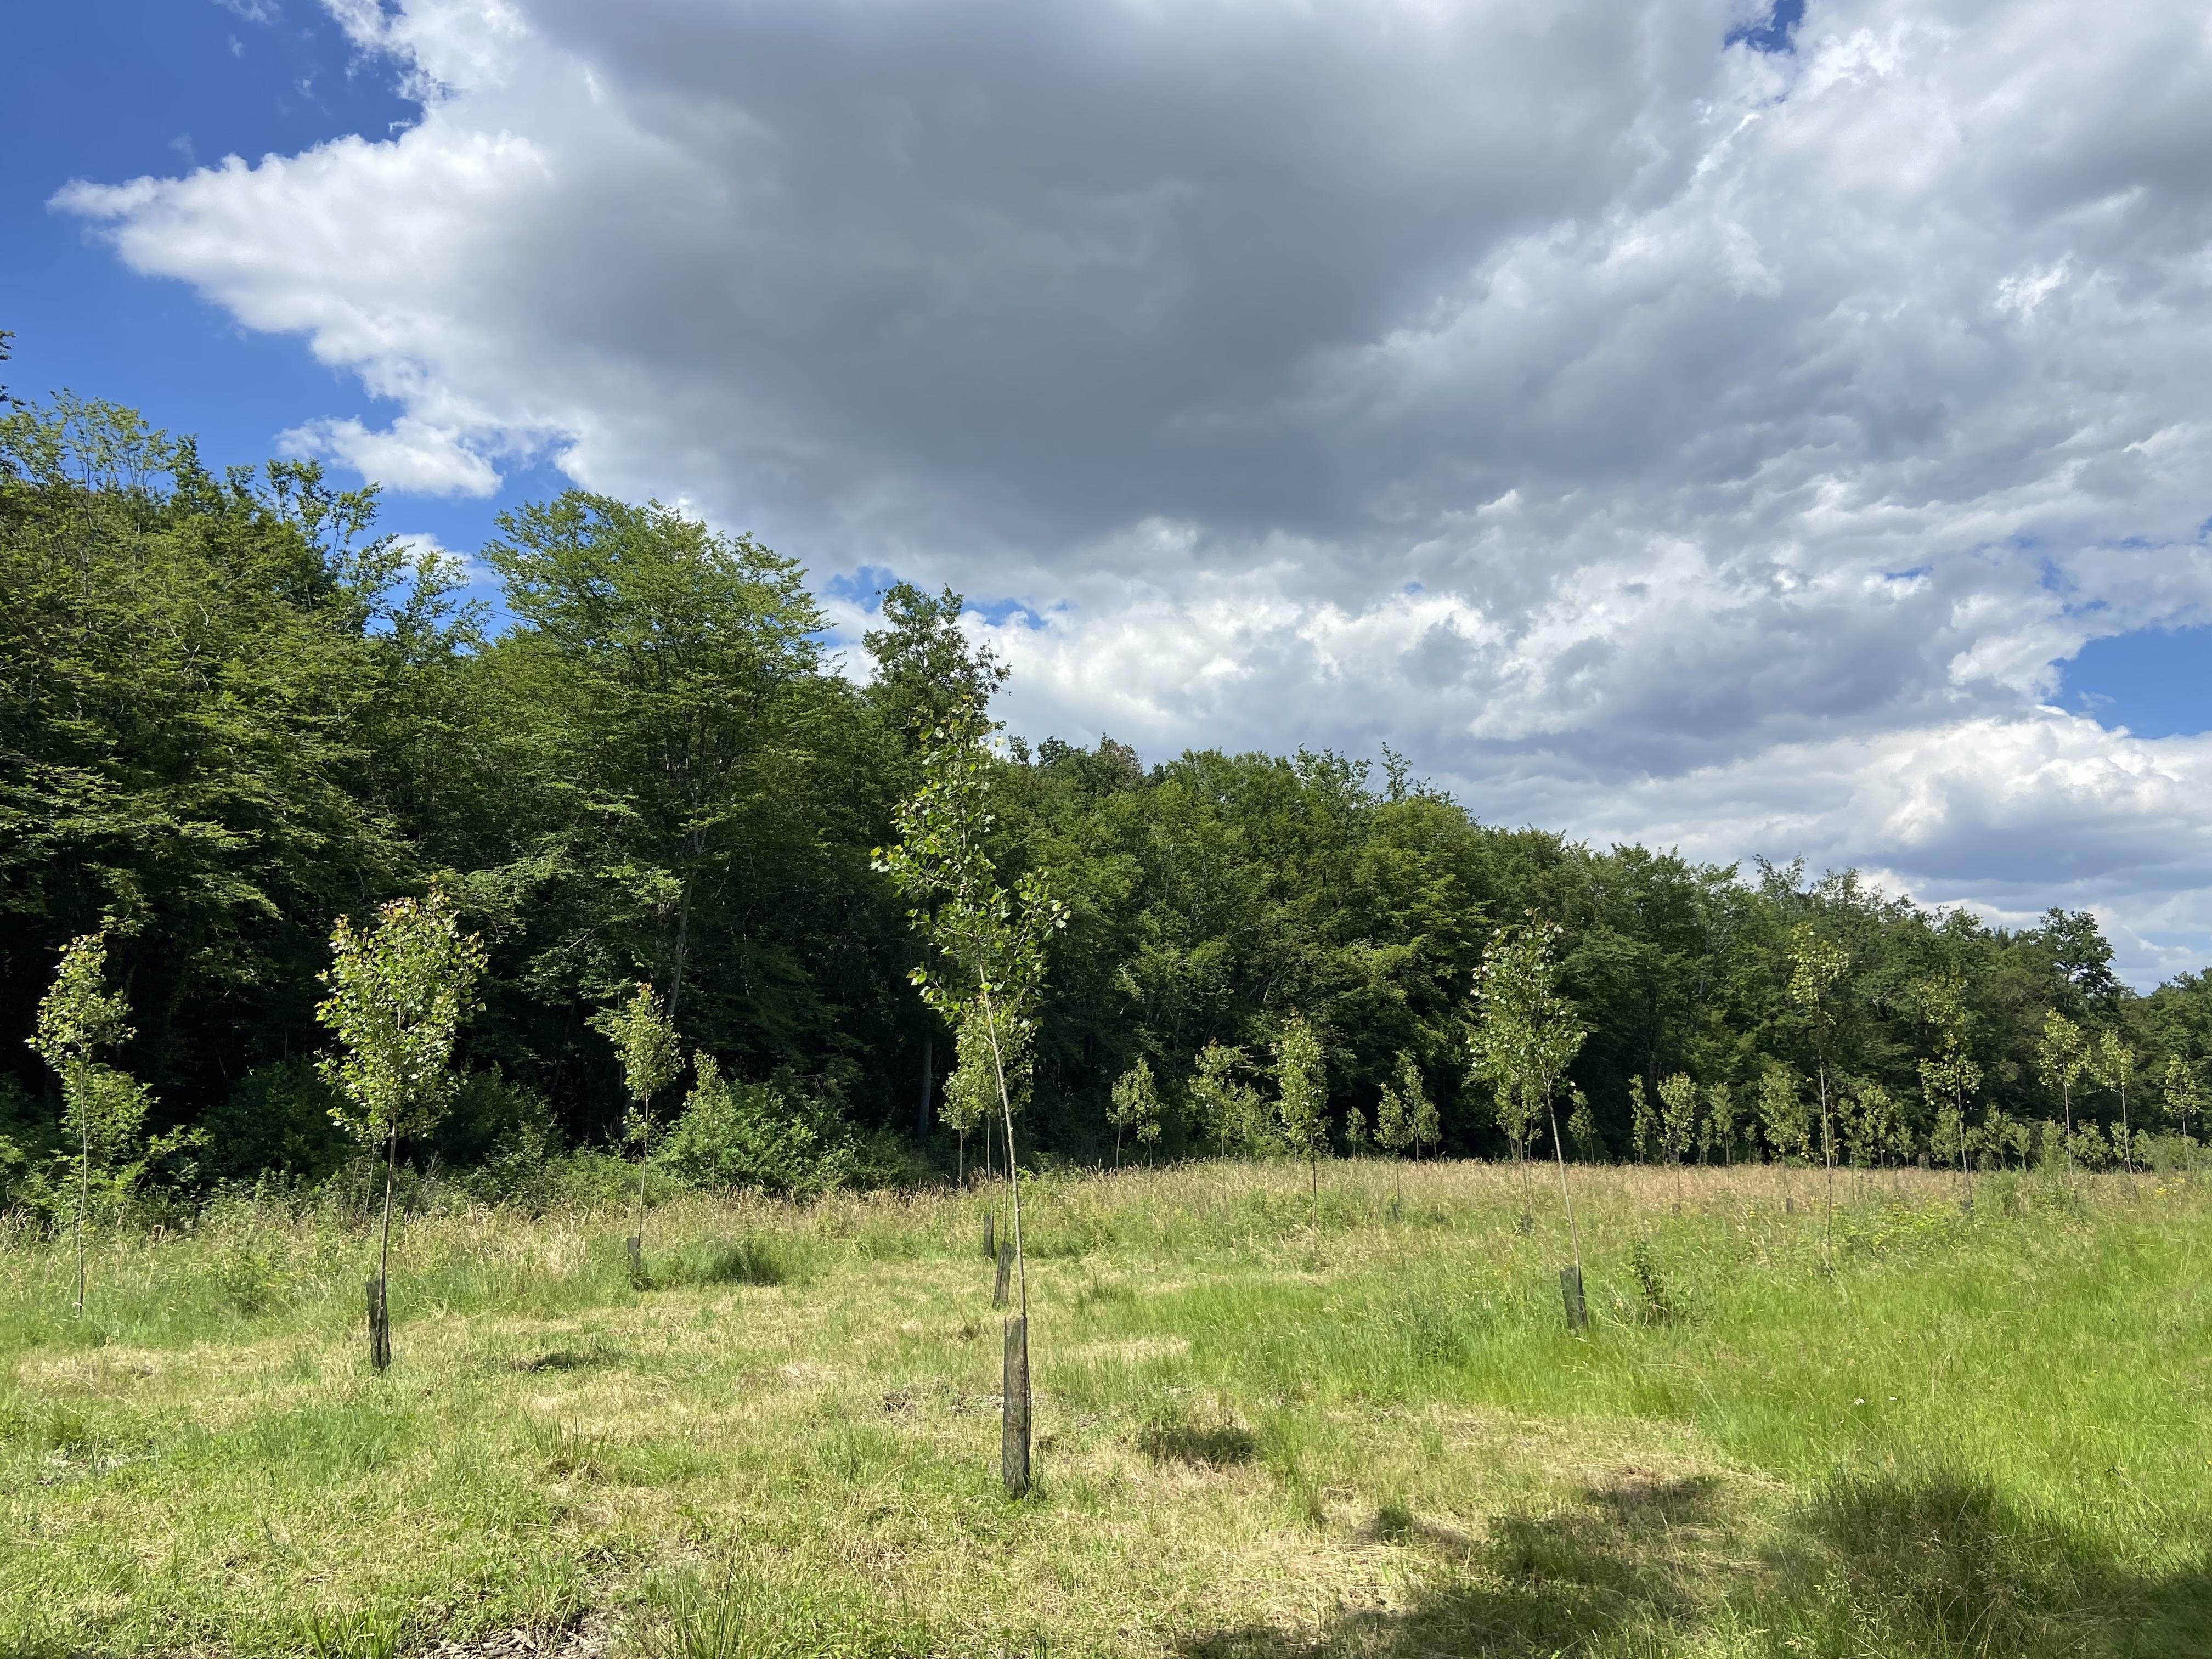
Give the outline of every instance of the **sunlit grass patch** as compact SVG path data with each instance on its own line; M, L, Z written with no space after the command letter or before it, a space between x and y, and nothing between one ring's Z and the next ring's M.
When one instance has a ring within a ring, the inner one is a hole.
M1032 1261L1039 1486L1012 1504L996 1481L1000 1329L979 1240L986 1194L835 1195L807 1206L685 1197L657 1212L645 1288L629 1281L618 1215L485 1211L406 1218L398 1242L394 1368L380 1378L362 1360L362 1234L344 1216L270 1209L215 1215L185 1236L106 1238L84 1330L55 1310L50 1246L19 1237L0 1261L0 1652L413 1654L513 1632L641 1653L1832 1654L2185 1653L2210 1628L2212 1304L2200 1267L2206 1204L2192 1183L1985 1182L1969 1218L1940 1176L1884 1177L1838 1215L1837 1272L1821 1273L1817 1214L1783 1210L1771 1169L1690 1172L1682 1187L1638 1170L1579 1170L1591 1327L1571 1335L1558 1297L1565 1225L1544 1212L1524 1234L1510 1170L1410 1166L1395 1219L1391 1170L1327 1168L1316 1236L1302 1170L1223 1164L1036 1182L1036 1230L1055 1246Z

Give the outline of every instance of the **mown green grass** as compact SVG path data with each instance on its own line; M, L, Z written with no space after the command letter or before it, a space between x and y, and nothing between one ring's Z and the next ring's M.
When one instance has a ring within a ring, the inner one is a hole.
M410 1218L395 1243L395 1367L370 1374L359 1331L369 1237L354 1220L232 1207L183 1236L100 1238L86 1318L70 1316L66 1246L16 1237L0 1252L0 1653L405 1654L527 1630L545 1647L650 1655L1137 1654L2043 1655L2212 1653L2212 1293L2204 1287L2206 1194L2191 1180L1985 1181L1971 1217L1941 1176L1850 1182L1825 1273L1816 1188L1784 1214L1772 1170L1702 1171L1677 1184L1629 1170L1577 1170L1592 1327L1566 1330L1555 1276L1568 1247L1553 1189L1524 1235L1512 1172L1465 1164L1409 1169L1399 1219L1385 1165L1326 1168L1316 1234L1302 1170L1219 1165L1034 1183L1027 1188L1040 1486L1012 1504L996 1483L998 1324L980 1241L982 1196L833 1197L809 1207L685 1199L648 1224L649 1286L630 1283L620 1213L466 1212Z

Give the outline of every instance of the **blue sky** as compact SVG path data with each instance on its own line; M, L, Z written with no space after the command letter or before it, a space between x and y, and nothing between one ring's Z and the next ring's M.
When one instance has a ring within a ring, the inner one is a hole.
M1489 818L1740 858L1856 865L1921 898L2025 921L2051 902L2098 909L2138 981L2212 957L2212 40L2190 9L1945 0L1379 0L1298 7L986 0L82 0L16 9L0 85L11 119L0 188L0 325L18 335L9 384L125 402L229 463L294 442L384 474L386 527L471 551L501 507L579 483L675 502L802 559L848 638L889 574L957 585L1014 670L1005 710L1024 735L1374 752L1388 742Z
M295 154L346 133L380 139L417 119L418 106L398 94L392 63L364 58L327 15L307 0L227 7L213 0L69 0L69 3L21 7L9 21L9 52L0 55L0 105L10 112L6 167L0 169L0 325L16 333L4 380L20 397L43 398L62 389L135 407L172 432L198 434L210 464L254 463L275 454L276 435L316 417L352 415L381 425L393 409L367 393L356 375L319 363L305 337L254 332L180 283L134 274L76 217L49 207L54 191L75 179L114 184L142 175L171 176L237 155ZM386 491L386 527L428 534L459 551L481 544L501 507L565 487L558 473L543 465L511 471L497 496L478 500Z

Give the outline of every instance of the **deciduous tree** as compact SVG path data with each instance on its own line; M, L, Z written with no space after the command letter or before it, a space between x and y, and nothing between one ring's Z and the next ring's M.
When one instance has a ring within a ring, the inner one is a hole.
M622 1066L629 1109L626 1138L636 1147L638 1158L637 1218L632 1262L634 1271L642 1271L643 1228L647 1204L647 1173L652 1150L653 1097L678 1079L682 1067L679 1036L671 1014L650 984L641 981L625 1002L599 1012L592 1024L610 1039Z
M1318 1036L1310 1022L1295 1012L1286 1020L1275 1044L1278 1117L1283 1140L1292 1154L1309 1162L1314 1231L1318 1233L1318 1158L1328 1146L1327 1092L1324 1057Z
M1823 1248L1824 1266L1832 1272L1834 1139L1830 1085L1830 1044L1835 1024L1834 996L1850 961L1847 953L1823 935L1814 923L1803 921L1792 929L1788 952L1791 970L1788 986L1789 999L1810 1028L1816 1066L1820 1127L1826 1182Z
M935 953L939 963L915 966L909 976L927 1003L958 1030L980 1014L980 1030L988 1048L1007 1154L1007 1179L1019 1291L1018 1323L1008 1333L1002 1475L1008 1492L1018 1496L1029 1490L1030 1419L1028 1381L1026 1264L1014 1127L1015 1085L1009 1073L1035 1030L1035 1011L1047 971L1047 942L1066 924L1066 913L1036 872L1023 874L1010 893L1001 884L988 844L996 821L991 801L997 758L989 748L993 728L973 699L963 699L929 736L923 749L923 781L895 815L898 840L876 854L874 863L908 902L911 921Z
M1558 990L1555 953L1561 929L1532 911L1524 923L1499 929L1486 944L1474 988L1474 1018L1468 1039L1473 1070L1504 1096L1537 1105L1550 1127L1577 1281L1580 1274L1579 1242L1556 1109L1556 1098L1568 1066L1582 1047L1588 1032L1573 1003Z
M337 1039L340 1049L319 1063L339 1097L331 1115L368 1147L384 1149L386 1168L376 1279L371 1300L371 1358L379 1370L389 1364L388 1261L398 1146L403 1134L421 1132L434 1123L450 1102L457 1082L450 1064L459 1025L471 1010L488 959L480 938L463 933L451 901L435 886L425 898L400 897L380 906L375 927L362 931L341 915L332 931L331 966L321 977L329 994L316 1015Z

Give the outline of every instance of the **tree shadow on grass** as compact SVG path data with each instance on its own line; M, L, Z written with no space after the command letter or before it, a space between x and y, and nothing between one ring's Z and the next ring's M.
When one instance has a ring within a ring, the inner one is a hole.
M2165 1577L2136 1572L2084 1535L2020 1512L1987 1484L1948 1474L1844 1479L1750 1542L1710 1477L1669 1480L1631 1472L1548 1515L1496 1516L1479 1542L1385 1510L1371 1534L1431 1547L1438 1565L1400 1607L1342 1612L1317 1631L1253 1626L1196 1633L1176 1645L1183 1659L1434 1659L1434 1656L1648 1656L1698 1648L1804 1659L2088 1659L2092 1656L2212 1656L2212 1553Z

